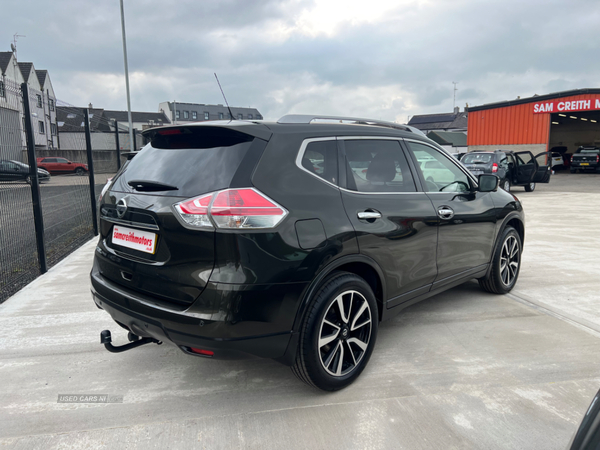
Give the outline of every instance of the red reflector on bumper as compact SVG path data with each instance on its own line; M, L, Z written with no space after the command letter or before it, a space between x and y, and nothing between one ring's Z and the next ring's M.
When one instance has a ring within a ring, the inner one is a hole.
M190 349L192 352L206 356L214 356L214 352L213 351L201 349L190 347Z

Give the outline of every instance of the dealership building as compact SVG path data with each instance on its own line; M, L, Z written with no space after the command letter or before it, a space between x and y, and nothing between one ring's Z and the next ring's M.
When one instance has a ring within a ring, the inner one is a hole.
M572 153L580 146L600 146L600 89L580 89L518 99L468 108L468 130L467 143L469 151L504 149L518 151L530 151L535 154L560 146L567 147L567 152Z

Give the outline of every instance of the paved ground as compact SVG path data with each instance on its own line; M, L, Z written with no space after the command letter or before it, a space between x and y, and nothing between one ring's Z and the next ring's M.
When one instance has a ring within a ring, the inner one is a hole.
M118 331L105 313L95 308L88 292L88 276L95 242L91 242L0 306L0 449L57 448L121 448L292 449L309 448L382 449L564 449L600 383L600 300L598 293L600 236L594 214L600 204L600 175L556 175L549 186L541 186L533 194L514 189L527 210L527 235L520 281L511 295L503 296L484 294L473 281L410 308L394 320L383 324L371 362L359 380L341 393L325 394L302 385L285 366L267 360L211 361L189 357L170 345L148 346L122 354L110 354L98 343L100 330L111 327L115 342L125 342L125 333ZM122 403L94 404L57 404L58 394L107 394L124 397Z

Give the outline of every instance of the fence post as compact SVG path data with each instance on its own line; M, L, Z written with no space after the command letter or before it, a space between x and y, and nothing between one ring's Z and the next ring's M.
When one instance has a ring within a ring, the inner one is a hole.
M89 113L87 108L83 108L84 116L84 122L86 143L86 147L88 163L88 168L90 192L94 235L97 236L98 232L97 206L95 194L95 182L93 162L90 127L89 126Z
M133 149L130 151L136 152L137 150L137 129L134 128L133 131Z
M117 170L121 169L120 151L119 132L118 125L118 121L114 119L115 131L116 152L117 158Z
M29 90L27 83L21 83L21 90L23 98L25 121L25 128L27 147L27 151L30 174L29 176L31 185L32 201L39 266L42 274L47 272L47 262L45 246L45 241L41 197L40 193L37 163L35 151L35 141L31 117Z

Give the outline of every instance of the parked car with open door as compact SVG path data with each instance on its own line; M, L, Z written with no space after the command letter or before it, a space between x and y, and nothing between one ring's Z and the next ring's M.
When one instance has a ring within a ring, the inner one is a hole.
M531 192L535 189L536 183L548 183L552 172L552 161L550 152L543 152L535 156L530 151L516 152L508 150L498 150L494 151L478 151L467 153L460 161L468 168L470 172L477 176L481 174L488 173L494 174L500 179L499 183L501 188L509 192L512 186L523 186L527 192Z

